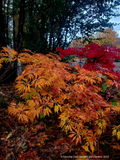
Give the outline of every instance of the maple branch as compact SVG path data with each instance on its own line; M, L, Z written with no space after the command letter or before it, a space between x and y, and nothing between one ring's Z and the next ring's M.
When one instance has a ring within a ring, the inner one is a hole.
M22 39L18 46L17 50L18 54L20 52L20 48L21 48L23 41L23 37Z
M18 65L11 67L6 67L8 68L3 67L1 68L6 69L11 68L9 69L14 68L21 68L25 65L21 64L21 66L16 66Z
M9 65L5 71L0 77L0 82L2 82L2 80L8 72L10 69L11 64L9 64Z
M3 79L7 73L10 69L5 73L4 71L3 76L0 77L0 82L4 82L6 80L18 70L16 69L8 76L4 79ZM2 77L2 78L1 79L1 77Z
M5 94L1 92L0 91L0 95L5 96Z
M110 116L115 116L115 114L111 114L106 116L93 120L92 122L92 120L88 122L85 123L90 123L96 121L100 119L103 119Z
M14 68L19 68L16 66L12 67L6 67L8 68L3 67L1 68L5 70L9 68L9 69Z

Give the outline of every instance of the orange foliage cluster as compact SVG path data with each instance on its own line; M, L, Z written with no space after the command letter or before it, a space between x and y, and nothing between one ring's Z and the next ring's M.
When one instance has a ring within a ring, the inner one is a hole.
M115 115L120 113L120 105L118 101L116 106L115 106L103 99L103 97L98 93L102 92L101 84L102 84L104 79L104 75L97 71L89 71L82 68L78 65L73 65L61 62L59 56L52 53L46 55L40 54L36 54L22 53L18 55L18 60L23 63L27 63L26 68L16 80L16 92L20 94L21 100L18 104L12 101L8 108L8 113L18 118L19 122L26 123L33 122L37 118L39 119L41 115L45 116L49 116L52 114L58 114L59 126L62 130L68 134L71 139L76 145L80 144L85 151L93 153L97 145L98 138L101 134L105 132L108 124L113 120L113 116L108 115ZM114 79L114 77L108 73L111 78L104 83L108 86L115 84L117 88L119 85ZM113 135L115 135L116 131L114 127L114 131Z
M18 54L15 50L4 47L3 48L3 49L0 53L0 70L2 67L2 63L6 62L4 63L6 63L14 61L17 59Z

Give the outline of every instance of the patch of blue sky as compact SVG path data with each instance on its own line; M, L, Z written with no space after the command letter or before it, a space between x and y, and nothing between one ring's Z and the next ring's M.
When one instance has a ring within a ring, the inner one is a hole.
M120 39L120 16L119 14L119 16L115 17L110 20L110 22L117 24L115 26L114 24L114 28L113 26L114 30L115 31L119 34L118 35ZM120 6L117 10L118 13L120 14L120 8Z

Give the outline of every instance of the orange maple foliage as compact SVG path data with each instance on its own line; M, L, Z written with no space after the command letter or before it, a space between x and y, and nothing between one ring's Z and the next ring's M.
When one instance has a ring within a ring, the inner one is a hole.
M98 93L102 92L101 85L104 79L102 74L97 71L89 71L82 68L78 65L73 66L70 64L60 62L60 57L52 53L46 55L40 54L29 54L30 50L28 53L23 53L19 54L18 59L21 63L26 63L27 65L24 70L19 77L16 78L16 83L15 87L16 91L21 95L21 100L18 104L12 101L8 108L8 113L13 116L17 117L19 122L26 123L33 122L37 118L39 119L41 115L49 117L52 114L57 114L59 121L59 127L71 138L71 142L74 142L77 146L78 144L87 152L94 153L95 148L97 147L98 137L103 134L106 130L107 126L113 118L108 115L115 114L120 114L120 105L119 103L115 106L103 99L103 97ZM111 79L106 82L106 86L111 86L114 82L116 85L120 85L114 80L114 76L108 73ZM117 132L114 127L113 136ZM120 138L119 133L118 134L118 138Z
M0 70L2 67L2 63L5 62L6 63L14 61L17 59L18 54L15 50L7 48L8 47L3 47L3 49L0 53Z

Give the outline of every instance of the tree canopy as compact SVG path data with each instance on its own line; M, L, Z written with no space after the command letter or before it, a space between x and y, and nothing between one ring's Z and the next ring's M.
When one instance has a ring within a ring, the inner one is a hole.
M116 46L119 47L119 40L117 32L114 31L113 28L106 28L104 31L98 32L95 34L85 39L86 38L78 38L71 42L73 43L70 44L70 48L79 48L83 47L87 44L90 43L94 43L105 46L114 47Z
M94 40L92 41L95 43L100 44L98 45L103 45L112 47L116 45L116 43L118 40L118 35L113 29L109 28L107 28L107 30L106 28L104 32L98 32L97 35L96 35Z
M120 3L119 0L80 0L56 0L52 1L46 0L13 0L11 1L7 0L3 0L3 6L2 11L3 11L5 27L6 43L17 50L19 52L20 48L28 48L34 51L39 52L46 53L49 51L55 51L56 47L60 47L64 48L67 47L72 40L75 39L78 34L82 37L88 36L95 32L100 30L106 27L110 27L112 25L109 21L111 17L117 15L117 13L115 10Z

